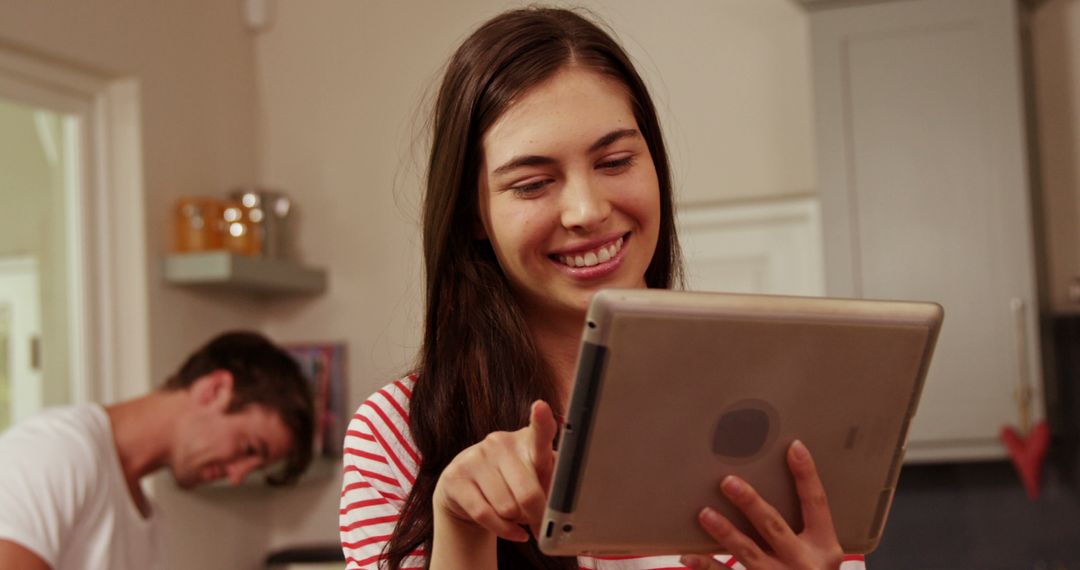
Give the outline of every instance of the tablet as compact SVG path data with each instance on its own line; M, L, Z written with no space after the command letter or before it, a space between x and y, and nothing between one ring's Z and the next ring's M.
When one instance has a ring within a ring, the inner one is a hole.
M867 553L878 545L906 449L906 441L943 316L942 307L932 303L640 290L602 290L595 295L588 309L571 400L558 444L557 459L539 543L548 555L609 555L719 552L719 545L698 526L697 512L711 505L760 542L750 523L719 492L719 482L730 473L745 479L778 510L797 533L803 528L799 502L784 454L793 440L801 439L811 451L825 487L841 546L848 553Z

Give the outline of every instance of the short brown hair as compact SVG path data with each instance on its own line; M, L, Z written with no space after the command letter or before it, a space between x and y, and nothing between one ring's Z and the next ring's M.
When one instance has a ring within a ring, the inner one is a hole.
M257 404L277 413L292 435L293 443L280 473L267 476L270 485L282 485L294 483L308 466L312 460L314 420L313 400L308 383L295 360L286 352L261 334L248 331L231 331L219 335L189 356L177 372L166 381L163 390L185 390L198 379L217 370L228 370L233 376L232 398L227 413L239 412L250 405Z

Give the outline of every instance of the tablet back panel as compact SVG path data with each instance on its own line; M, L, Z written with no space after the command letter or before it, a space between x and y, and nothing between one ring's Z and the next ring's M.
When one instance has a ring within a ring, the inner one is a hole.
M718 546L698 525L696 515L706 504L726 515L747 533L757 536L743 516L719 495L719 482L730 473L748 480L798 532L802 528L798 499L784 457L789 444L798 437L811 449L825 487L841 544L848 553L867 553L878 544L905 451L906 439L941 322L942 310L937 304L636 290L609 290L598 293L590 305L567 422L564 427L548 509L541 530L541 548L552 555L714 552Z

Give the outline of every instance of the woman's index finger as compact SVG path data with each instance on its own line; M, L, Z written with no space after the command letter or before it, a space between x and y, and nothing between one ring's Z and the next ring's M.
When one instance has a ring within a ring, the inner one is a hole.
M537 400L531 405L529 426L532 433L532 458L534 462L541 461L547 462L553 450L553 443L558 430L558 425L554 417L554 413L548 404L542 400Z

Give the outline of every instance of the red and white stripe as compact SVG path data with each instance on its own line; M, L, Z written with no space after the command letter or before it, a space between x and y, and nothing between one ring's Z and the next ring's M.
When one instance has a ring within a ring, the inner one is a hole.
M408 427L408 408L416 378L409 376L385 386L362 403L351 420L344 442L344 474L339 518L341 542L348 570L382 570L383 550L398 520L400 511L415 481L421 459ZM578 557L581 570L686 570L676 556L656 556L628 557ZM403 569L424 569L426 552L418 549L404 561ZM841 570L865 570L862 556L846 556ZM716 558L730 568L744 569L732 556L721 555Z
M395 382L381 389L366 400L355 413L348 427L344 442L343 482L339 515L339 527L342 547L349 569L378 569L384 546L388 541L418 472L419 456L408 429L408 405L414 380L410 377ZM419 550L405 560L404 567L422 569L424 565L423 552Z

